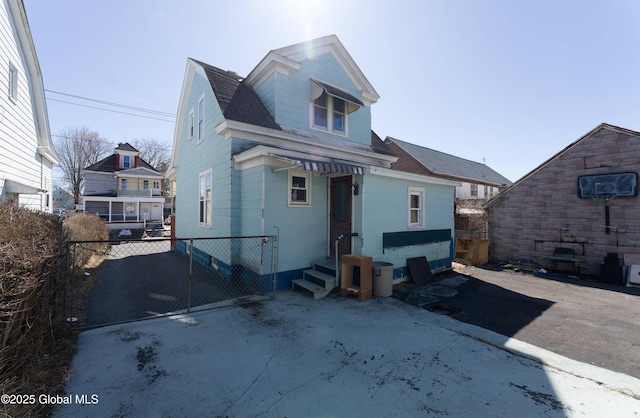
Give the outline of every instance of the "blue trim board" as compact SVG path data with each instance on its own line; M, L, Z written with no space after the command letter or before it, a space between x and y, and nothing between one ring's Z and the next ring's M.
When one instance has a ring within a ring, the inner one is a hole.
M439 230L429 230L407 231L383 233L383 249L388 248L402 247L440 242L450 241L452 240L451 229L441 229Z

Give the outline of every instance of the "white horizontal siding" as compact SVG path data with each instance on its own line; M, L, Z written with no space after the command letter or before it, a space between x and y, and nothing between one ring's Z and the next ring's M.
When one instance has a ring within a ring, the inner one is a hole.
M51 192L52 164L37 154L38 143L36 125L30 91L31 85L23 52L16 34L14 23L9 14L8 2L4 0L0 4L0 176L37 189L46 189ZM34 209L46 209L46 196L42 195L22 196L19 201ZM18 96L16 101L11 100L8 95L9 83L8 75L10 64L17 70ZM48 205L52 206L51 198ZM3 194L0 198L7 198Z

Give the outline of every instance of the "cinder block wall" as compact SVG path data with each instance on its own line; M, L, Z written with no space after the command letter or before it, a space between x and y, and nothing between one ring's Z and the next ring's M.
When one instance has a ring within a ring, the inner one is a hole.
M609 202L610 212L610 233L606 234L604 201L594 199L579 199L578 194L578 177L584 175L604 174L640 171L640 137L627 131L602 127L576 142L491 203L489 209L490 260L495 261L519 259L530 259L550 268L550 262L543 260L543 256L550 256L556 247L570 247L576 251L576 257L582 261L579 273L599 275L600 265L607 253L623 254L626 263L640 263L640 197L630 198L616 198Z

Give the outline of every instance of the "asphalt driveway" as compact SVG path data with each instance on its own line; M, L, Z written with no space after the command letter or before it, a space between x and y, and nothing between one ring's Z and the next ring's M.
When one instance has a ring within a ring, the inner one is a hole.
M478 326L528 343L576 360L640 378L640 335L637 331L640 323L640 288L628 288L624 286L601 283L584 279L553 276L540 277L532 274L491 268L467 267L462 274L453 273L437 276L437 280L426 286L418 287L407 285L394 286L394 297L427 310L447 315L457 320Z

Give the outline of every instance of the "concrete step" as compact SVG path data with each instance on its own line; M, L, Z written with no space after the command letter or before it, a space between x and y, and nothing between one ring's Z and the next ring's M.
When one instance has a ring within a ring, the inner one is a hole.
M330 290L336 287L336 277L313 269L303 270L303 279L311 282L317 285Z
M304 279L292 280L292 286L294 290L297 286L306 290L312 292L314 299L319 299L324 297L329 294L332 289L328 289L317 285Z

